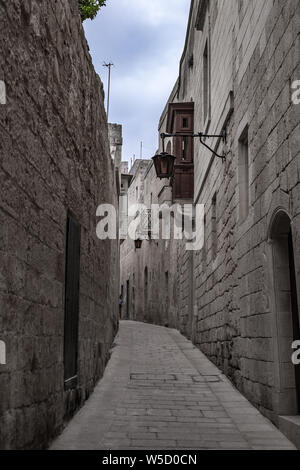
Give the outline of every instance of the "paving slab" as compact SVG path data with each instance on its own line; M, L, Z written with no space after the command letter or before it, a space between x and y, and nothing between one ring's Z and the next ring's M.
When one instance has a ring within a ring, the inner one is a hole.
M216 366L211 363L202 352L176 330L132 321L122 321L104 376L87 402L66 427L62 434L53 443L50 450L80 450L191 449L275 449L295 449L294 445L267 419L242 396Z

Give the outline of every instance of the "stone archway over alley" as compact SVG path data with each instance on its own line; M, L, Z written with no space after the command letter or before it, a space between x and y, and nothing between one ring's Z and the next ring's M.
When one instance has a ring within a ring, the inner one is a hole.
M90 450L109 449L113 450L146 449L294 449L294 447L271 422L264 417L234 388L226 377L196 348L176 330L130 321L123 321L109 362L103 378L97 386L93 395L66 428L64 432L52 445L52 450Z

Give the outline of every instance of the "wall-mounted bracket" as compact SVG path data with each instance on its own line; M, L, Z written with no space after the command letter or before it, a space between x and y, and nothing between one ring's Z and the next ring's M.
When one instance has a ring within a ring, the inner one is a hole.
M222 156L217 153L210 147L205 143L204 139L211 138L217 138L221 139L224 144L226 144L227 138L226 130L224 129L222 133L218 135L214 135L206 134L200 132L195 134L191 134L185 133L187 134L178 133L172 134L166 133L162 133L161 135L163 147L163 153L165 153L165 139L169 137L187 137L198 138L200 139L200 143L213 153L216 157L221 158L223 162L226 160L226 156L224 152Z

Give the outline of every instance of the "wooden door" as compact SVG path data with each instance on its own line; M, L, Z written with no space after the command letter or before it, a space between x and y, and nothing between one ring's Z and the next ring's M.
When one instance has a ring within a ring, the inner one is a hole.
M77 381L78 340L79 307L80 273L80 251L81 227L77 220L70 214L68 214L67 223L66 256L65 281L65 311L64 334L64 376L66 388L72 388L76 387Z

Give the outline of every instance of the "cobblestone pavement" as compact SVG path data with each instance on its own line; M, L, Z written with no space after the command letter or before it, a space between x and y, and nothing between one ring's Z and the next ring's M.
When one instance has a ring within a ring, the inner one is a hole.
M228 380L205 356L177 331L161 327L128 321L121 322L119 334L116 339L112 355L103 378L86 404L70 423L62 434L53 444L51 449L110 449L114 450L145 449L294 449L294 446L233 387Z

